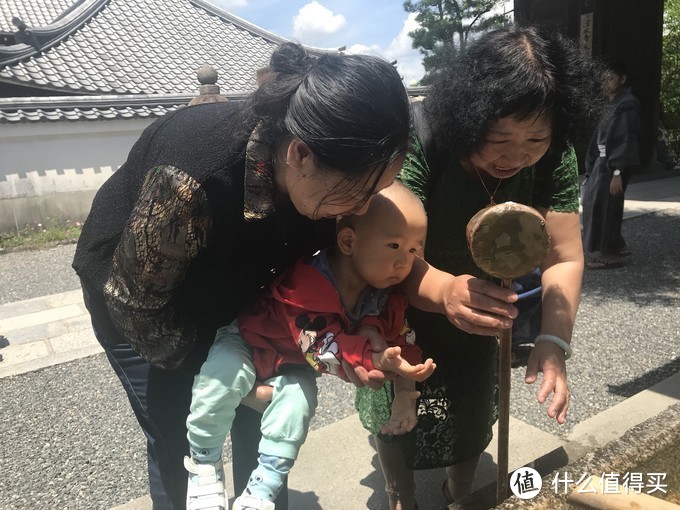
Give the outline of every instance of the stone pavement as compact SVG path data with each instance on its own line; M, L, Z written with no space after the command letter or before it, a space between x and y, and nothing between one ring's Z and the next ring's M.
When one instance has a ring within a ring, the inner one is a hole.
M346 509L363 508L381 482L379 473L375 472L375 453L368 434L361 426L355 414L335 423L312 432L291 475L291 509ZM92 332L79 290L0 305L0 378L16 375L102 352ZM559 467L591 450L619 437L632 427L659 413L680 400L680 373L577 425L566 439L547 433L520 420L510 419L510 467L515 468L537 460L547 466ZM680 210L680 176L630 184L626 197L626 218L666 209ZM436 508L442 505L440 482L445 476L418 473L418 496L421 509ZM494 440L483 457L476 484L479 489L494 481L496 444ZM149 498L141 498L116 508L117 510L150 509ZM327 474L319 473L320 457L327 468ZM333 477L330 473L344 473L342 478ZM338 443L348 447L337 448Z
M0 306L0 334L9 344L1 350L0 377L16 375L102 352L103 350L95 339L88 314L83 302L81 290L62 293L7 304Z

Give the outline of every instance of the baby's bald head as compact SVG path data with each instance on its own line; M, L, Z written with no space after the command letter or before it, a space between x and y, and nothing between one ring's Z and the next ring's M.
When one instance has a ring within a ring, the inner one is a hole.
M395 182L382 190L373 197L366 213L362 215L354 215L341 218L338 223L338 230L346 226L355 229L363 227L361 226L390 225L395 226L404 221L408 223L414 222L426 224L426 212L419 198L399 181Z

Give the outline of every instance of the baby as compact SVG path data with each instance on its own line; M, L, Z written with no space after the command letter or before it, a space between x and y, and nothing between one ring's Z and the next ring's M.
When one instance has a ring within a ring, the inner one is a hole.
M402 434L412 429L416 422L415 402L418 396L414 381L422 381L431 375L436 366L430 358L421 364L422 352L413 344L415 335L406 324L407 297L394 287L410 274L415 257L422 255L426 232L426 214L419 199L400 183L395 183L374 196L366 215L344 217L338 220L335 246L299 262L279 277L253 307L244 311L234 323L218 330L215 342L194 384L191 411L187 421L191 457L184 459L189 474L187 509L228 508L221 459L222 447L234 418L236 408L258 379L273 387L273 397L262 416L258 466L251 475L246 490L234 501L233 510L274 510L274 503L307 435L309 423L317 404L316 376L321 372L343 376L342 363L396 373L391 419L383 428L384 433ZM367 336L376 330L387 341L388 349L373 353Z

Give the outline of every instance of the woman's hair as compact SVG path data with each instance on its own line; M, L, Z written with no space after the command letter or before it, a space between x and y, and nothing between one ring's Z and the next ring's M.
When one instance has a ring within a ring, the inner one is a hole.
M469 156L484 145L489 124L499 118L510 116L523 120L545 113L551 118L553 129L552 148L561 151L580 134L587 132L598 115L602 106L601 71L592 60L583 56L578 48L564 36L535 27L510 25L484 34L470 44L465 52L437 72L424 106L438 139L450 146L454 157L459 159Z
M274 51L265 77L258 88L250 97L246 110L256 122L264 123L272 135L274 145L295 136L309 146L319 167L346 174L343 185L332 193L368 192L367 199L388 165L407 152L409 145L410 105L406 91L397 70L385 60L365 55L348 55L336 53L310 54L300 44L284 43ZM374 176L366 190L366 184L369 177Z

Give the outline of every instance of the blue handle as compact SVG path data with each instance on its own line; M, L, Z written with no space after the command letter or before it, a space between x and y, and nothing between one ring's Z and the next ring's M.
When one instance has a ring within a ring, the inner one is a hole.
M524 293L518 294L518 300L521 300L541 293L542 289L542 286L539 286Z

